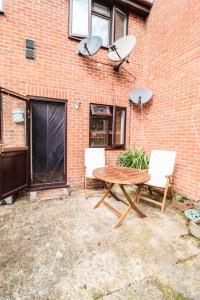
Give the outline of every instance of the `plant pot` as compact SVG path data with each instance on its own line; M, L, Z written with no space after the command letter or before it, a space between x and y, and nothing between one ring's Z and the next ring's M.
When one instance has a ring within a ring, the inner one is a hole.
M194 207L193 203L189 200L185 201L186 202L181 202L174 199L172 201L172 205L171 203L172 207L173 207L181 211L185 211L185 210L194 208Z

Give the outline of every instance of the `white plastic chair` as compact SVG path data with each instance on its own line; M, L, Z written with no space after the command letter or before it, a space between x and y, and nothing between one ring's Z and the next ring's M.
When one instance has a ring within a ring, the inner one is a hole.
M149 167L148 172L151 177L149 181L144 184L149 187L150 193L151 191L151 187L159 188L160 189L164 189L164 194L162 202L160 202L144 196L140 196L138 200L144 200L159 206L160 208L161 206L161 212L163 212L165 208L166 198L169 187L172 195L172 186L171 188L172 181L172 177L174 170L176 156L176 152L172 151L154 150L152 150L150 158Z
M84 187L86 190L87 186L87 178L90 179L94 179L94 177L92 174L93 170L97 168L104 167L105 167L105 149L103 148L85 148L85 172Z

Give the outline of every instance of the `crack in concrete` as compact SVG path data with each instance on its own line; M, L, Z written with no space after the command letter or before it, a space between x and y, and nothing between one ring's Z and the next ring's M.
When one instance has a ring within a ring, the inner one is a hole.
M199 255L200 255L200 253L193 255L183 259L178 259L176 262L176 266L178 264L182 264L186 262L191 260Z
M104 295L100 295L95 298L95 300L103 299L103 298L113 294L117 292L122 290L126 290L128 288L137 284L142 281L150 279L148 280L150 280L154 278L158 278L159 274L163 272L163 271L167 271L169 270L178 264L181 264L191 260L195 258L200 255L200 252L196 254L184 259L177 260L175 264L173 264L167 268L161 268L157 273L148 275L141 278L132 282L125 286L111 291L107 291ZM185 295L183 296L186 298L183 299L190 299L186 297L185 296Z

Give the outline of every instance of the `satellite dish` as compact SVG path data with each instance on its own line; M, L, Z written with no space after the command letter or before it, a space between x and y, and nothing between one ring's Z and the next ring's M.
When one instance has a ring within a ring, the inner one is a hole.
M114 67L116 68L113 68L117 71L119 71L119 68L121 65L126 59L134 48L136 44L136 38L137 37L129 35L131 36L126 36L119 39L112 45L110 47L108 53L108 58L113 61L116 62L120 62L120 64Z
M130 94L129 100L134 103L137 104L142 105L149 101L152 97L153 95L152 90L151 90L147 88L136 88L138 89L133 89Z
M82 40L81 41L78 45L78 54L85 56L91 56L97 53L98 51L101 47L103 42L101 37L97 36L93 36L86 38Z

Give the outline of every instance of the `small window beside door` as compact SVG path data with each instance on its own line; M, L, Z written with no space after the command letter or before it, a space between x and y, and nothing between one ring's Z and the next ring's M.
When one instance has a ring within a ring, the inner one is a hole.
M112 149L117 148L121 148L125 147L125 143L126 121L126 108L124 107L104 105L90 104L90 138L89 143L90 147L103 147Z
M82 38L93 35L94 36L99 36L102 38L104 47L108 47L114 41L126 35L127 35L127 13L115 6L107 4L107 1L99 0L70 0L70 19L69 36L71 37Z

